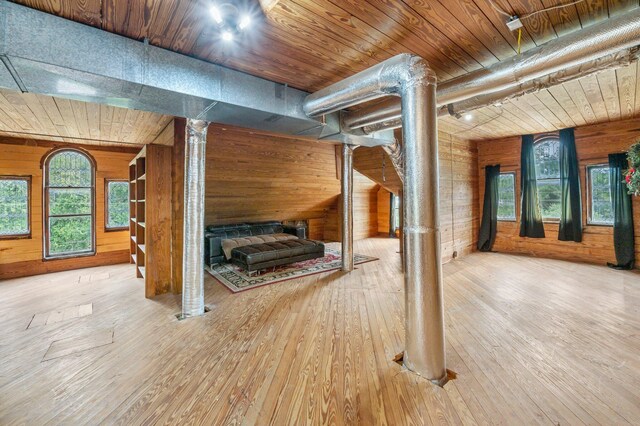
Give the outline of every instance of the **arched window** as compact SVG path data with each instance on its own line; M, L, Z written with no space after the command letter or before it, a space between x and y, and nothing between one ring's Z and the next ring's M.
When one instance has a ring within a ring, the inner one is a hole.
M86 153L77 149L64 148L51 151L44 157L44 206L44 248L45 258L71 257L81 255L95 254L95 220L94 216L95 188L95 161Z
M535 163L538 199L543 220L550 221L559 221L561 213L561 193L560 172L559 153L560 143L558 138L554 136L546 136L538 139L534 146Z

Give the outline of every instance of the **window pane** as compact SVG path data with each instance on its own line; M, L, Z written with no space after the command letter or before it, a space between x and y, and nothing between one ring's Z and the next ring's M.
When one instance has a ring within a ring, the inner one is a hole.
M605 166L591 167L589 170L591 204L590 221L591 223L612 225L614 220L610 188L610 184L609 167Z
M49 189L49 215L62 215L91 214L91 194L92 190L88 188L83 189L77 188L79 189Z
M540 209L543 219L559 219L561 214L561 188L559 179L549 179L547 180L538 180L537 185Z
M534 148L536 175L537 179L541 179L560 178L559 163L559 140L555 139L549 139L551 140L546 140L536 143Z
M515 220L515 176L511 173L506 173L504 174L500 174L498 182L498 207L497 216L498 220Z
M6 179L0 179L0 235L21 235L29 233L28 212L28 180Z
M534 149L537 186L539 205L543 220L556 220L560 219L561 211L561 194L559 160L559 139L546 139L536 143Z
M65 151L54 155L50 160L48 165L49 181L49 186L76 187L87 187L92 186L92 181L91 164L87 157L78 152L70 151Z
M108 202L107 210L108 214L107 221L107 228L112 228L127 227L129 222L129 186L127 182L109 182L107 185L107 204Z
M49 219L49 255L57 255L91 251L92 249L92 234L91 230L92 226L92 221L90 216L83 216L79 217L53 217Z

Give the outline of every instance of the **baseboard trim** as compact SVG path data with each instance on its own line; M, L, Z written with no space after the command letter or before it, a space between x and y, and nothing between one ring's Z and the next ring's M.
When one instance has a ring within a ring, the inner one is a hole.
M5 264L0 264L0 280L23 277L70 270L124 263L129 263L130 259L130 255L129 250L114 251L98 253L94 256L49 260L44 261L40 259L39 260L23 261Z

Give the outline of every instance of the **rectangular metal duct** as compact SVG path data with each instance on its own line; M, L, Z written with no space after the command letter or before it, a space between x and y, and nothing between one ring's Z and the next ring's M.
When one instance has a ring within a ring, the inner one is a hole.
M0 87L20 91L8 68L14 70L26 91L30 92L207 121L342 143L347 139L351 143L368 146L382 145L394 142L381 136L349 135L341 134L338 115L323 122L307 116L302 109L303 100L309 93L277 83L169 51L9 2L0 0L0 55L5 65L0 65Z

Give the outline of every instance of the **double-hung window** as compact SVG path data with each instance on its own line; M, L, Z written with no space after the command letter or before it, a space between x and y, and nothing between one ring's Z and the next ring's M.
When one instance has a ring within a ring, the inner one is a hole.
M45 258L51 258L70 257L95 253L95 219L94 215L95 185L95 168L93 159L80 150L63 148L49 153L45 159L44 166L44 240Z

